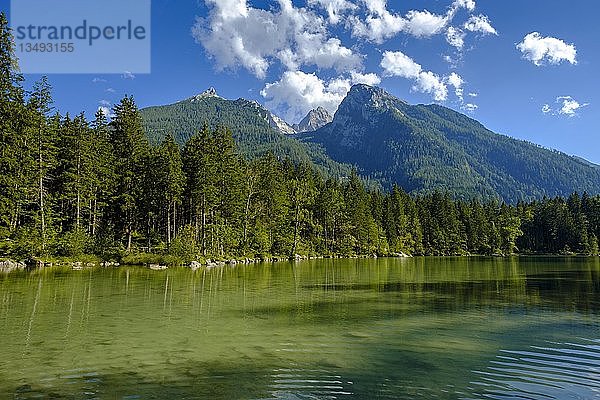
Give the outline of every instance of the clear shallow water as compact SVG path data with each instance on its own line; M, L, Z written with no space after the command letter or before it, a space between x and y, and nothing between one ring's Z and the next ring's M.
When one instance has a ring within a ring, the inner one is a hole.
M52 269L0 276L0 398L139 399L179 398L240 399L600 399L600 261L596 259L454 259L418 258L414 259L333 260L230 267L203 271L178 270L152 271L140 268L99 269L78 271Z

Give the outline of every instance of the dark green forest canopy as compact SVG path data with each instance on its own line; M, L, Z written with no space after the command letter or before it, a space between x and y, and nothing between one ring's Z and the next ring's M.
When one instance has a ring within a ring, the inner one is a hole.
M246 134L257 140L256 147L239 145L240 136L222 125L243 123L243 119L204 126L185 138L167 134L147 139L143 116L132 97L124 97L114 108L111 122L99 111L90 122L83 113L76 116L56 114L52 107L51 89L46 77L35 84L31 93L25 93L13 54L13 43L5 16L0 14L0 256L20 259L60 256L75 257L92 254L104 259L119 259L135 252L154 252L177 264L207 258L313 255L390 255L402 253L418 255L509 254L516 252L598 254L598 236L600 232L600 196L581 194L508 204L496 200L456 199L446 190L411 195L396 185L385 191L369 189L355 171L324 174L324 163L318 169L308 152L297 157L264 145L260 128ZM299 143L274 132L268 134L275 141L309 151Z

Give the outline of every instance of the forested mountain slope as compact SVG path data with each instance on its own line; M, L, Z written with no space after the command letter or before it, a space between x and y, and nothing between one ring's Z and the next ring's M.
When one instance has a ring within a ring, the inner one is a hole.
M204 93L170 105L150 107L140 110L146 133L151 143L159 144L168 134L172 134L180 145L184 144L206 124L210 129L223 125L231 130L239 150L245 157L252 158L271 152L281 158L290 158L297 162L312 163L334 176L349 176L351 167L332 161L325 153L320 145L313 143L303 143L289 136L293 129L256 102L243 99L229 100L219 97L214 90L209 90Z
M600 193L600 167L582 159L492 132L476 121L462 114L438 105L410 105L378 88L362 85L355 85L335 114L333 122L316 131L298 135L303 142L323 145L330 157L339 162L356 165L362 174L373 176L389 187L396 183L409 192L424 193L438 190L447 191L460 198L481 197L500 197L508 202L580 192Z

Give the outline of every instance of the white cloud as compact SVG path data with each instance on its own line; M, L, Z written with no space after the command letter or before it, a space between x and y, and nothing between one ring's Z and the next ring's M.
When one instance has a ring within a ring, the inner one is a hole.
M454 87L456 96L462 101L463 99L463 89L464 81L462 77L453 71L447 78L447 80L448 84Z
M467 9L468 11L472 11L476 8L476 4L474 0L455 0L452 6L454 9L463 8Z
M333 68L340 72L361 68L362 58L343 45L339 39L328 35L326 19L308 9L295 7L290 0L278 0L278 9L268 11L248 6L245 0L204 0L210 9L208 18L198 18L192 30L193 35L215 61L217 68L221 69L243 67L260 78L265 78L269 67L273 61L278 60L289 69L296 69L304 65L313 65L319 68ZM345 2L327 1L319 1L321 5L331 4L334 10L338 10Z
M105 106L100 106L99 108L98 106L98 111L101 111L108 119L112 119L114 116L111 109L109 107Z
M109 107L111 106L111 102L107 100L100 100L99 103L100 105L105 107Z
M443 101L447 100L448 90L444 80L434 73L430 71L423 71L422 66L401 52L397 52L385 51L380 65L384 70L386 76L397 76L409 79L414 80L413 90L431 94L436 101Z
M363 20L357 16L352 16L348 21L347 26L351 27L353 36L364 38L377 43L381 43L386 39L393 37L402 32L419 38L432 36L443 32L445 28L452 20L459 9L464 8L470 12L474 10L476 3L472 0L455 0L451 5L446 13L442 15L432 13L427 10L411 10L404 16L390 12L387 7L387 0L363 0L367 10L367 15Z
M562 104L558 112L559 114L568 116L569 117L573 117L577 115L577 111L581 108L590 105L587 103L581 104L570 96L561 96L556 99L556 103Z
M105 90L108 93L116 93L116 90L113 88L110 87Z
M574 117L578 115L578 112L581 108L589 106L589 103L581 103L570 96L560 96L556 98L555 103L557 104L556 108L551 107L550 104L544 104L541 110L543 114L550 114L555 116L559 116Z
M467 94L469 95L468 96L475 98L478 97L479 94L475 92L471 92Z
M136 76L132 73L130 71L126 71L122 74L122 78L124 79L128 79L132 80L136 78Z
M327 11L330 23L335 24L339 23L342 16L348 11L356 10L359 7L349 1L343 0L308 0L308 5L317 5L321 7Z
M443 101L447 100L448 92L447 86L439 76L430 71L421 72L413 88L415 90L425 93L431 93L435 101Z
M452 46L461 51L464 46L464 42L466 35L461 29L453 27L449 27L446 33L446 41Z
M433 14L426 10L422 11L416 11L412 10L407 13L406 18L406 22L404 26L404 31L418 38L423 37L427 37L435 35L441 32L447 24L450 18L448 15L445 16Z
M96 77L92 79L92 83L101 83L108 82L105 79L97 77Z
M336 78L326 82L315 74L311 74L300 71L286 71L279 81L267 83L260 95L269 100L266 105L278 111L282 111L285 119L291 122L297 122L311 110L320 106L333 113L347 94L353 84L364 83L370 85L376 85L380 83L380 79L375 73L363 74L354 71L350 72L349 76Z
M385 51L381 62L381 66L384 70L387 76L397 76L409 79L417 79L422 70L421 65L417 63L411 58L399 51L395 52Z
M522 53L524 58L539 66L543 65L546 60L549 64L557 65L563 61L566 61L573 65L577 64L576 56L577 52L574 44L568 44L562 40L552 37L543 37L537 32L533 32L525 36L524 40L516 46Z
M496 35L498 34L495 28L491 24L487 16L483 15L476 16L471 16L464 25L465 29L472 32L476 32L484 34L491 34Z
M476 111L479 107L478 105L471 103L467 103L462 106L462 109L470 113L472 113Z

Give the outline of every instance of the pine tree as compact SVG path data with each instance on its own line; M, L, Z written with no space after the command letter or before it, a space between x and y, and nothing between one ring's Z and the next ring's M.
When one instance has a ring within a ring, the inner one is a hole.
M26 186L27 178L24 173L30 161L29 154L26 150L28 143L25 133L25 127L27 126L24 99L24 92L22 86L23 78L19 71L14 52L14 46L13 37L5 14L1 11L0 16L0 157L1 161L0 166L0 238L6 237L15 231L20 223L20 216L27 190Z
M113 200L113 221L118 230L124 235L127 251L131 251L133 236L140 222L139 209L141 202L142 187L141 183L145 170L145 163L150 149L147 138L144 134L141 118L133 97L124 97L113 109L114 118L111 123L110 140L115 158L116 184L115 196Z

